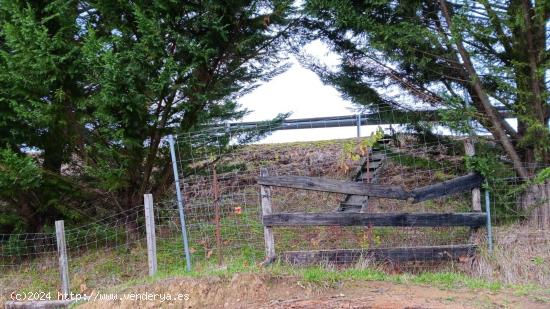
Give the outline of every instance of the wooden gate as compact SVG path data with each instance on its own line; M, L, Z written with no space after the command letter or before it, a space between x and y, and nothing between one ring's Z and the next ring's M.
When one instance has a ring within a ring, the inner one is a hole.
M460 213L371 213L349 212L309 213L272 213L271 192L271 186L308 190L392 199L407 200L414 203L469 190L480 186L483 180L479 174L470 174L435 184L407 191L402 186L396 186L353 182L301 176L269 176L266 169L262 169L258 181L261 186L260 191L266 251L266 264L274 261L276 257L273 233L273 228L285 226L366 226L379 227L383 226L404 227L449 227L464 226L476 229L486 224L487 217L485 213L478 212ZM474 244L465 244L461 245L353 249L320 250L312 251L288 251L281 254L281 260L294 264L310 264L322 262L332 263L353 262L364 256L376 260L400 262L409 261L427 261L456 260L460 257L473 255L476 248Z

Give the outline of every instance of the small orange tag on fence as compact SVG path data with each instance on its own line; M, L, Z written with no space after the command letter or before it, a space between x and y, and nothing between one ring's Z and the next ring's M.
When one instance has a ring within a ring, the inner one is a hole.
M241 207L234 207L234 213L238 215L242 214L242 210Z

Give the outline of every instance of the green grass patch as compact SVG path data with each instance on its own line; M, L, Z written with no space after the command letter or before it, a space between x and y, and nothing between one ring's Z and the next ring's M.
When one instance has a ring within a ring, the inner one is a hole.
M265 268L254 262L249 257L243 256L226 260L222 267L218 266L214 260L206 262L202 261L194 264L191 272L185 271L183 263L180 263L179 267L169 271L163 271L152 278L144 278L140 280L134 280L123 285L122 287L145 283L172 277L191 277L196 278L212 276L218 276L222 278L230 278L237 273L254 273L282 277L293 277L297 280L313 285L328 286L333 286L340 282L352 280L361 281L383 281L401 284L415 284L432 286L443 289L455 289L486 290L492 292L497 292L505 288L511 288L517 290L517 295L526 296L542 289L531 286L507 286L497 282L493 282L471 277L461 273L448 271L440 272L429 272L418 274L390 274L374 268L350 268L338 270L330 267L314 266L301 268L283 264L277 263Z
M439 169L448 162L442 161L437 161L406 154L402 153L397 153L392 157L388 157L392 160L400 164L401 165L413 168L420 169ZM440 177L446 177L446 175L440 175Z
M461 273L455 272L438 272L434 273L430 272L426 272L414 276L410 278L410 282L424 284L435 285L439 287L450 289L465 287L471 289L484 289L494 291L502 290L503 286L500 282L492 282L477 278L473 278Z

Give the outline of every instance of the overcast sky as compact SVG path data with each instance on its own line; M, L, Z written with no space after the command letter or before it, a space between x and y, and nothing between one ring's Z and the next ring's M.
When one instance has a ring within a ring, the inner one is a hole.
M251 111L242 121L259 121L272 119L280 113L291 113L290 119L348 115L355 114L353 103L343 99L339 92L331 86L324 84L315 73L301 66L296 59L291 57L289 61L293 64L290 69L258 87L253 91L239 99L239 103L245 108ZM356 137L356 127L344 127L340 128L314 129L287 130L277 131L259 143L273 143L351 138ZM304 51L315 57L325 65L333 66L338 63L338 56L331 54L323 43L316 41L305 47ZM368 136L377 129L377 126L361 126L361 136ZM515 128L517 124L515 119L506 119ZM448 134L449 130L445 129L439 133ZM386 129L387 125L382 127ZM483 134L480 130L479 134Z
M301 66L296 59L291 58L292 68L277 76L268 82L260 86L250 93L240 98L239 103L252 112L243 118L243 121L260 121L274 118L277 114L291 112L290 118L305 118L331 116L349 115L354 113L351 102L344 100L336 89L323 83L315 73ZM283 142L296 141L319 140L356 137L356 127L345 127L342 128L287 130L277 132L261 142ZM328 49L321 42L314 42L306 47L305 51L320 59L326 64L333 65L337 63L337 57L328 53ZM367 135L371 130L363 127L362 132Z

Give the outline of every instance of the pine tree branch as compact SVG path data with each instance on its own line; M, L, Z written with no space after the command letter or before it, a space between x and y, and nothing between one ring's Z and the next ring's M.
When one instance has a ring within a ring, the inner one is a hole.
M463 44L461 38L456 38L456 44L459 54L460 54L465 68L468 72L471 78L471 84L476 94L479 98L480 102L492 125L491 127L493 135L497 138L512 161L514 168L520 177L524 180L529 179L529 174L527 170L523 165L521 160L513 144L510 139L506 134L505 130L502 126L500 119L501 117L491 104L487 95L481 83L468 53ZM446 0L440 0L442 12L450 29L452 29L452 20L448 9Z

